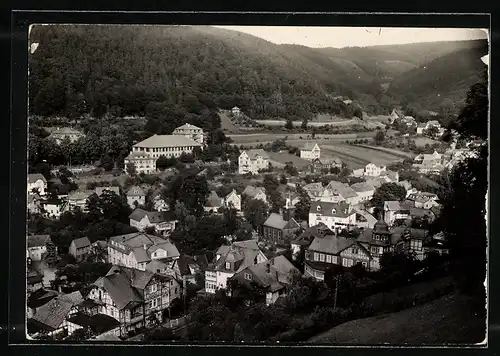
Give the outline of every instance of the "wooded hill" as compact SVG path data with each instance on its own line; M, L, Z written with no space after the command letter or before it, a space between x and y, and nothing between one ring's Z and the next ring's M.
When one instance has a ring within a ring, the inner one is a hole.
M394 104L407 101L415 101L432 96L437 89L426 84L436 80L432 66L436 65L439 72L445 67L451 75L440 83L454 91L456 84L461 88L470 86L480 68L473 41L338 49L317 49L294 45L277 45L247 34L208 26L111 26L52 25L34 27L30 35L30 42L40 44L29 60L30 72L29 97L31 115L62 115L73 117L88 113L99 118L106 113L117 116L136 115L159 119L172 117L182 121L194 122L209 118L219 109L229 109L237 105L252 119L285 118L295 120L310 119L319 113L351 117L354 109L333 97L344 96L355 100L369 113L388 113ZM384 77L394 77L395 86L385 94L379 89ZM451 59L458 50L463 58L455 68L456 61L445 60L448 54ZM427 71L414 75L427 59L435 60L427 64Z

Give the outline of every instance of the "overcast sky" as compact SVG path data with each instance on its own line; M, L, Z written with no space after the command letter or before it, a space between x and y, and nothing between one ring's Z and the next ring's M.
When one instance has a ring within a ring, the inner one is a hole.
M486 30L470 29L437 28L378 28L356 27L298 27L276 26L217 26L217 27L240 31L256 36L277 44L298 44L313 47L334 47L338 48L352 46L367 46L424 42L465 40L472 39L483 39L487 38Z

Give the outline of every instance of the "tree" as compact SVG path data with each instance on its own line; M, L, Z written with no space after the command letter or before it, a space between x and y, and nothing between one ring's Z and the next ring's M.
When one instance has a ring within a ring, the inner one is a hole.
M114 167L114 162L112 158L109 155L105 154L107 155L103 155L100 160L100 167L101 167L106 171L111 171Z
M127 174L130 176L135 176L137 172L136 168L134 163L130 162L129 162L126 167Z
M294 126L293 125L293 121L291 119L287 119L285 125L285 129L290 130L292 130Z
M250 199L245 201L243 208L243 212L245 217L252 226L256 231L260 231L263 224L267 218L268 214L268 206L263 201L255 199Z
M439 129L438 128L434 126L430 126L426 131L426 134L431 138L435 138L438 133L439 133Z
M311 200L308 194L302 189L300 189L299 192L299 200L295 206L295 217L300 220L307 221L308 221L309 217L309 213L311 202Z
M385 201L402 201L406 196L406 192L405 188L398 184L394 183L385 183L376 189L371 202L374 206L382 209Z
M308 126L308 122L307 118L304 118L302 122L301 127L304 130L306 130Z
M379 130L376 134L374 138L374 141L376 145L381 145L385 139L385 135L383 131Z
M174 178L165 182L166 188L162 191L162 196L172 209L175 209L175 205L177 201L181 201L189 213L197 217L203 215L205 203L209 193L208 185L205 176L199 176L193 172L190 172L186 175L182 174L174 177Z
M291 162L287 162L284 168L285 172L288 174L292 176L296 176L298 175L298 171L296 167L295 168Z

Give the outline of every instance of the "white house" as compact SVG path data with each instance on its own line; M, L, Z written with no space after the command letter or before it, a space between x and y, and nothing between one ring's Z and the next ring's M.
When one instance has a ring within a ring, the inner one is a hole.
M44 215L45 216L49 218L59 218L64 210L65 209L66 203L58 199L54 200L49 200L41 201L40 203L41 209Z
M267 169L269 165L269 157L267 153L262 149L249 149L251 150L244 151L240 154L238 162L239 167L238 172L240 174L245 174L249 173L253 174L257 174L259 170L263 169Z
M194 125L192 125L188 123L176 128L173 132L173 135L180 135L188 138L202 145L204 144L204 136L203 129L200 128Z
M383 210L384 212L384 220L390 227L398 220L405 220L409 217L410 209L410 205L405 202L393 201L385 201Z
M306 159L309 160L319 159L320 157L320 149L317 143L307 143L301 148L300 153L300 158Z
M177 220L173 217L167 218L167 212L149 212L144 210L140 208L136 208L129 216L130 222L130 226L136 227L139 231L143 231L149 227L154 227L157 232L164 234L168 233L167 232L175 230Z
M365 202L371 200L373 197L375 190L376 190L374 186L366 182L359 182L361 183L356 183L351 185L351 187L358 195L361 202Z
M46 245L51 240L49 235L29 235L27 239L27 246L28 256L31 260L36 261L41 261L42 257L47 251Z
M56 128L51 128L49 137L50 139L54 139L57 144L61 144L64 140L69 139L70 142L73 143L82 138L86 135L78 130L68 127L64 127L60 128L58 127Z
M145 203L146 195L142 188L138 186L132 186L127 193L127 203L128 203L130 207L135 208L137 204L138 205L144 205Z
M372 163L370 163L365 166L364 173L365 176L374 177L379 177L382 172L386 171L386 166L380 165L382 166L378 166Z
M34 190L36 189L41 196L45 195L47 188L47 181L43 175L38 173L34 173L36 174L28 174L27 190L28 194L33 194Z
M148 174L152 173L156 171L156 158L152 157L152 156L145 152L131 152L124 160L124 172L128 174L128 167L130 164L134 165L137 174L143 173Z
M316 201L311 203L309 214L309 226L313 226L322 223L333 231L338 231L342 229L347 229L356 226L356 211L350 211L349 205L344 203L333 203Z
M108 263L124 266L141 270L145 270L150 262L157 259L170 263L179 257L179 252L174 244L168 239L143 233L133 233L129 234L110 237L108 245Z
M76 208L80 208L82 211L86 211L86 206L87 200L94 192L90 190L76 190L78 191L71 192L68 194L67 199L67 205L68 209L72 210Z
M91 244L88 238L86 237L81 237L83 238L74 239L70 244L68 251L69 254L73 256L77 259L80 260L84 258L85 256L91 252Z
M237 194L236 190L233 189L230 193L223 198L223 202L225 207L227 208L232 207L238 211L241 211L241 195Z
M268 260L264 254L259 248L255 240L248 240L244 241L235 242L231 245L222 245L217 251L214 259L209 267L205 272L205 289L206 293L213 294L219 289L227 289L227 280L237 273L250 266L264 262Z
M417 135L422 135L426 129L426 124L424 123L419 123L417 126L417 127L416 131Z

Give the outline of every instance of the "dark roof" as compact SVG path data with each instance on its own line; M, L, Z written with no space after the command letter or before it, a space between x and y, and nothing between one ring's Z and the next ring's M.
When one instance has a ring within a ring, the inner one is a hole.
M71 242L75 245L76 248L82 248L90 246L90 242L88 238L86 237L82 237L82 238L75 239Z
M426 216L431 217L432 213L433 214L431 210L429 209L420 208L410 207L410 211L409 215L412 217L420 217L422 218Z
M27 248L32 247L45 246L48 241L50 241L50 235L28 235L27 244Z
M329 234L333 234L333 233L327 226L322 223L309 227L302 232L296 239L291 242L293 244L301 245L306 246L310 244L315 237L321 236Z
M33 318L33 319L42 324L53 330L58 329L68 315L69 312L73 305L73 303L67 300L65 300L59 297L55 297L54 299L39 308Z
M27 275L27 284L30 285L41 283L43 280L43 275L40 273L36 271L29 271Z
M119 310L124 309L129 306L134 306L144 302L139 292L134 288L133 288L129 279L127 276L121 273L115 273L98 279L94 284L104 289L109 294L111 298L117 306Z
M286 229L288 224L288 228L292 229L293 228L298 228L301 226L294 220L296 219L291 218L288 221L284 219L282 215L275 213L271 213L269 217L266 220L263 225L281 230Z
M161 212L151 212L144 210L140 208L136 208L129 216L129 219L136 221L141 221L146 215L151 223L160 223L165 221L164 214Z
M74 315L67 320L81 326L90 328L94 333L101 334L108 331L118 327L120 324L117 320L107 315L103 314L97 314L90 316L80 312L79 312Z
M310 203L310 208L309 213L320 214L325 216L329 216L342 218L346 218L350 216L356 212L349 212L349 205L345 203L337 203L327 202L315 201Z
M356 242L355 240L332 234L333 235L326 235L323 237L316 237L312 242L308 249L308 250L313 251L326 253L331 254L337 254L339 253Z
M186 255L182 255L176 260L177 266L178 264L179 271L182 276L194 274L191 271L192 268L196 274L197 271L203 271L208 265L208 260L206 255L200 255L192 256Z
M412 238L424 240L427 236L428 235L428 231L423 229L412 228L402 227L395 227L392 231L394 236L394 240L398 241L406 237L408 238Z
M61 294L58 291L48 290L41 288L31 293L27 299L27 306L30 308L36 309L46 304L51 300Z
M389 228L387 223L383 220L380 220L376 222L373 229L373 232L377 234L390 234Z

